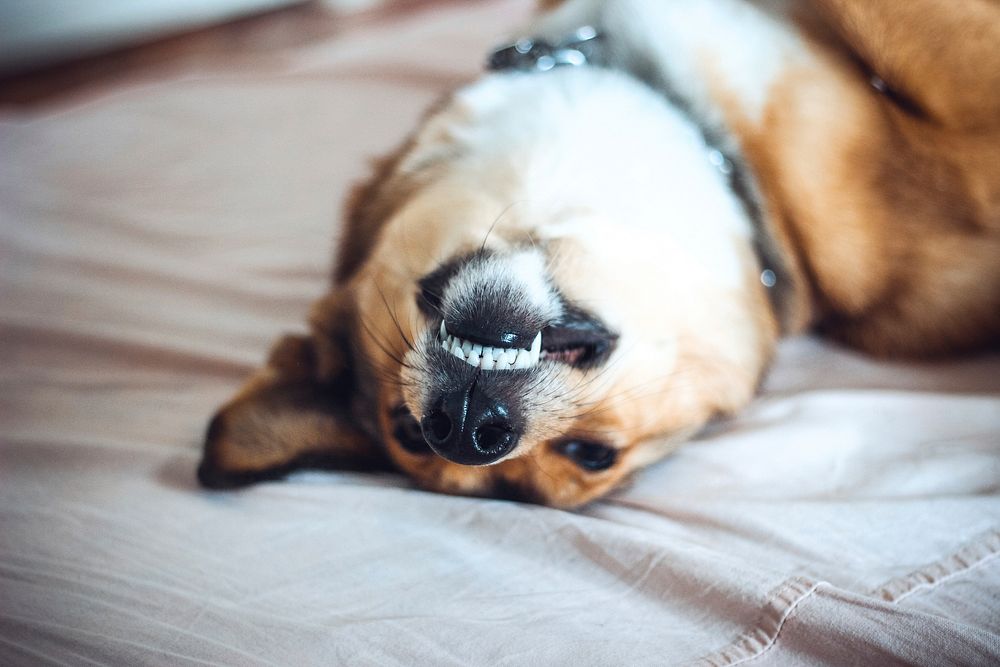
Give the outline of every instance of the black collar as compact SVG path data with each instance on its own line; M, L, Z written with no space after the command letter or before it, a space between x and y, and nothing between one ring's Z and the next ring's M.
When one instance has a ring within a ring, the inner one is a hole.
M729 188L739 200L754 229L753 245L761 270L759 278L767 292L780 327L784 330L791 317L791 281L786 262L774 237L769 231L769 222L764 213L761 196L752 172L734 146L728 149L720 131L710 127L693 113L690 107L663 77L660 69L649 62L617 63L607 56L606 37L591 26L581 26L567 37L555 43L535 38L520 38L493 51L487 62L487 68L494 71L512 70L526 72L545 72L558 67L592 66L613 69L626 73L656 91L686 115L700 131L708 148L707 159L723 176Z
M604 39L592 26L581 26L569 36L558 43L553 44L541 39L521 38L492 52L487 63L488 70L510 70L544 72L560 66L580 66L589 64L603 66L600 50Z

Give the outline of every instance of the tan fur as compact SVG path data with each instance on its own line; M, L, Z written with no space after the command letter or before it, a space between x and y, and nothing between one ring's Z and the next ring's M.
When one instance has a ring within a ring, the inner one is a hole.
M817 294L817 320L829 332L871 352L891 355L936 354L976 348L995 340L1000 327L1000 183L1000 114L963 122L942 122L956 107L931 108L924 117L901 109L892 99L858 83L866 73L838 53L823 52L826 79L818 79L815 72L789 78L775 91L763 127L747 137L751 157L771 174L763 182L775 192L782 220L795 240ZM998 106L998 88L978 87L979 104L973 104L966 86L971 75L957 72L955 79L925 81L917 70L925 61L917 57L910 62L896 61L892 71L871 69L886 81L922 82L921 88L902 88L899 93L915 100L945 98L980 109ZM883 50L893 52L891 39L911 15L908 3L880 3L879 15L866 17L851 34L853 41L873 40L879 34ZM996 63L996 46L973 42L961 47L966 63ZM955 36L980 31L970 15ZM929 29L936 16L924 15L920 24ZM993 25L1000 25L1000 8L993 6ZM918 37L927 32L913 26Z
M764 187L776 228L799 282L812 285L811 312L799 321L818 325L833 336L879 355L927 355L969 350L996 343L1000 327L1000 187L1000 5L975 1L957 12L954 5L929 2L854 3L835 0L812 2L846 42L840 45L813 39L813 50L823 66L791 73L771 95L765 118L758 126L741 117L734 104L726 106L730 123L740 131L744 149ZM894 92L884 96L865 82L873 74L888 82ZM916 109L899 106L897 95L918 105Z
M219 410L209 426L203 459L197 475L204 485L217 488L226 488L277 476L298 465L318 465L342 468L384 466L383 457L367 438L353 426L338 392L331 383L317 380L317 356L313 339L305 336L283 336L272 348L267 365L250 378L233 399Z
M606 494L636 470L663 456L716 415L732 414L750 401L779 337L779 323L757 278L760 268L748 245L741 246L746 286L738 294L702 292L688 302L652 307L640 288L619 306L645 328L672 332L671 341L622 358L614 367L592 374L566 368L551 375L561 397L558 409L537 420L515 456L481 469L406 452L392 435L391 407L418 404L413 369L401 367L420 316L413 305L414 277L426 274L444 259L476 248L486 238L499 250L537 242L551 255L553 278L574 297L596 301L617 298L583 245L538 236L561 213L526 214L503 199L505 173L494 173L493 195L463 187L460 177L432 185L426 170L436 166L406 163L414 145L434 145L448 155L448 134L432 123L421 130L351 198L335 287L313 310L311 338L283 340L267 365L216 418L207 439L203 481L218 487L285 470L308 455L329 454L355 461L384 454L420 485L440 492L513 497L570 508ZM984 0L956 4L919 0L874 3L843 0L814 0L803 6L801 31L814 55L814 64L790 70L770 92L763 116L750 118L707 61L704 74L760 185L770 231L791 273L790 332L816 327L841 340L881 355L942 354L996 345L1000 336L1000 48L1000 5ZM605 472L583 472L553 449L566 438L599 439L618 449L620 464ZM356 399L327 391L342 382L372 383L376 434L362 432L348 416ZM629 285L630 259L619 257L614 279ZM882 94L867 83L873 75L887 82L890 91ZM501 214L505 225L488 232Z

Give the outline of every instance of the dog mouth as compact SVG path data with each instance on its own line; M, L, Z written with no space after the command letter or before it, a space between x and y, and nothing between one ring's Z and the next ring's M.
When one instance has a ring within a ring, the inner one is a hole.
M436 353L452 356L479 370L498 371L522 371L534 369L545 361L580 369L592 368L605 362L615 347L618 337L596 314L581 308L566 298L544 273L544 262L539 258L533 263L522 253L510 258L485 251L449 260L417 282L416 305L432 324L429 343Z
M449 331L446 322L442 319L438 328L437 342L443 350L473 367L491 371L524 370L533 368L543 361L561 363L577 368L587 368L602 362L607 358L617 338L593 317L570 317L559 323L548 326L537 333L528 347L486 345L462 337Z
M483 345L450 333L447 329L446 323L442 319L438 334L438 342L444 350L472 366L487 370L503 370L530 369L540 362L542 350L542 332L537 333L528 349L523 348Z

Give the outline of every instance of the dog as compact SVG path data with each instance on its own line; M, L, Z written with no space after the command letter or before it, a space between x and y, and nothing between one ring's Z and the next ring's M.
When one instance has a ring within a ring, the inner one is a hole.
M211 420L197 477L208 488L228 488L279 477L302 466L399 469L429 491L514 499L570 509L599 498L697 433L710 420L736 413L752 399L781 336L813 330L878 356L928 356L995 347L1000 333L1000 6L991 1L895 0L567 0L543 2L523 36L492 55L490 72L435 104L413 134L350 197L332 286L310 314L310 334L285 336L274 345L267 363Z

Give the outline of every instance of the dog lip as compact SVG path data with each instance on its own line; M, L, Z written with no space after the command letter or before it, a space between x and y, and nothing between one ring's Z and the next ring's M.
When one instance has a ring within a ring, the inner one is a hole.
M483 336L469 331L464 337L472 342L486 346L504 347L511 348L526 348L531 346L523 344L524 336L521 334L510 332L501 333L494 336Z
M486 328L480 327L469 321L459 322L442 320L449 332L461 338L483 346L529 349L537 333L537 329L526 331L507 331L495 332Z
M542 359L566 364L579 369L593 368L605 362L615 347L619 337L594 315L571 305L566 305L564 317L542 330Z

